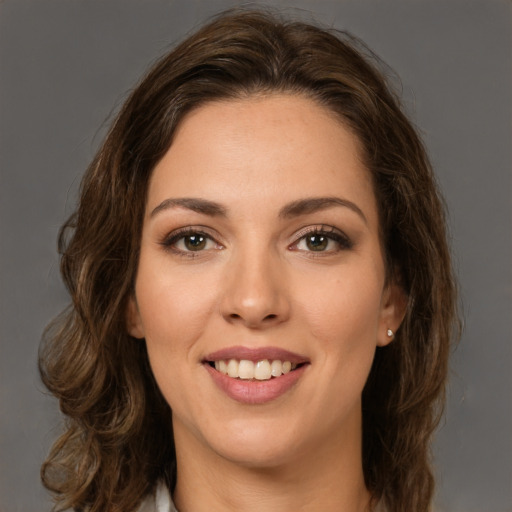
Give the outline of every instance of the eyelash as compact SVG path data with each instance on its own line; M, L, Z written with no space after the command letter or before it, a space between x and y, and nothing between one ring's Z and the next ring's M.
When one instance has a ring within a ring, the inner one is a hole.
M309 255L317 257L339 251L352 249L354 244L348 236L336 228L329 226L322 225L320 226L309 227L301 231L297 235L297 240L288 247L308 253L310 253ZM318 251L298 249L297 246L308 237L312 237L315 236L325 236L328 240L333 241L338 244L338 248L334 250L330 250Z
M317 226L305 228L296 235L296 241L288 246L291 250L304 252L316 257L344 250L350 250L353 246L353 242L343 233L334 227L321 225L323 226ZM179 249L175 245L181 240L196 235L206 238L206 243L211 242L215 243L218 248L224 248L211 235L200 228L186 227L173 232L166 237L161 243L164 248L171 251L180 256L192 258L200 256L204 249L196 251ZM296 247L308 237L319 236L324 236L329 240L338 244L338 248L334 250L325 250L319 251L299 249Z
M175 246L180 240L196 235L206 238L206 243L211 242L216 244L218 248L222 248L222 245L217 242L211 235L200 228L186 227L173 232L166 237L161 243L164 248L171 251L180 256L192 258L199 257L202 250L195 251L179 249Z

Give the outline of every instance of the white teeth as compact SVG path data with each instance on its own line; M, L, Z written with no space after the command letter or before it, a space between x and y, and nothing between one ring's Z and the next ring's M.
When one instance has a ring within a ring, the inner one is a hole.
M246 379L246 380L254 378L254 374L255 366L253 362L248 360L241 360L239 364L238 377L241 379Z
M273 360L271 364L271 374L273 377L277 377L281 376L282 372L282 364L280 360Z
M258 380L267 380L271 378L271 369L270 364L268 360L264 360L262 361L258 361L256 365L255 364L254 374L254 378Z
M231 359L227 361L225 360L214 361L214 365L216 370L223 374L233 378L237 378L245 380L250 380L254 379L262 381L269 380L273 377L276 378L288 373L292 370L296 369L298 365L289 361L274 360L271 362L267 359L258 361L255 363L249 360L241 360Z
M230 359L227 365L227 376L235 378L239 376L238 372L239 370L239 364L237 360L233 359Z

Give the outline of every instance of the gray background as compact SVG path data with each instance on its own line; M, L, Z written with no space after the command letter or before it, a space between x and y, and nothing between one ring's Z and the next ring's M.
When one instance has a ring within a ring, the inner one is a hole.
M512 286L511 138L512 130L511 2L504 0L369 0L305 1L270 3L281 6L292 6L298 16L303 8L316 14L304 16L350 31L364 39L401 77L405 102L414 122L422 129L449 206L453 248L460 281L465 317L465 333L453 358L447 414L435 444L438 485L437 510L455 512L503 512L512 510L511 320ZM66 305L67 298L59 277L55 243L58 228L73 208L80 177L105 132L105 121L151 62L206 17L236 1L93 0L0 0L0 349L0 511L5 512L49 510L49 501L38 481L39 466L58 429L59 414L55 402L44 394L36 372L37 347L44 324Z

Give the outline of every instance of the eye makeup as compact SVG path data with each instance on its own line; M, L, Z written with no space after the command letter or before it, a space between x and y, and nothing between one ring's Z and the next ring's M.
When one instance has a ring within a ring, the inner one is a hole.
M318 225L314 226L309 226L299 231L295 236L296 240L289 247L290 250L309 252L313 252L317 255L326 254L332 254L344 250L349 250L353 248L354 244L352 240L342 231L332 226L324 225Z
M160 244L164 249L178 255L186 257L196 257L200 255L199 253L210 250L220 250L224 248L221 244L216 241L211 234L206 231L204 227L196 226L187 226L173 231L162 240Z

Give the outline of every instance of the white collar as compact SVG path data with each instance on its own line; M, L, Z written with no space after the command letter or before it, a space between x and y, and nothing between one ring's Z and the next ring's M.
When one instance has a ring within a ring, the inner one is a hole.
M155 490L154 494L146 497L141 504L137 512L178 512L173 502L167 487L163 481L159 481Z

